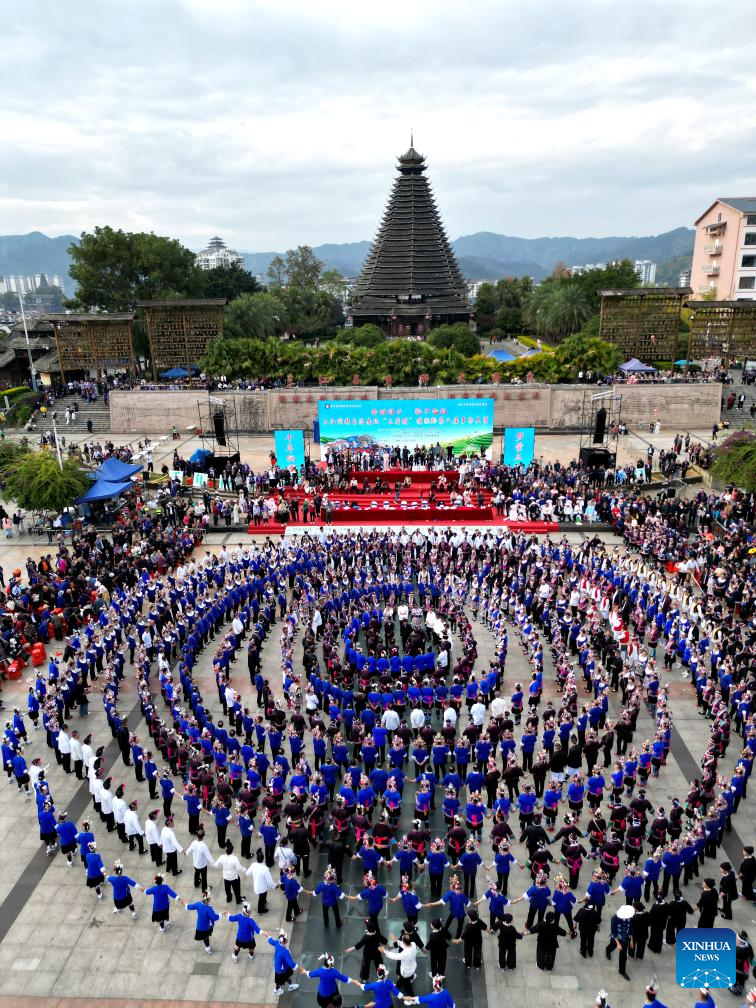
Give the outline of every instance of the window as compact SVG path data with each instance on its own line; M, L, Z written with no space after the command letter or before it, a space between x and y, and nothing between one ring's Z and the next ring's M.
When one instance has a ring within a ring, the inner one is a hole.
M745 277L739 277L738 290L752 290L756 288L756 277L752 276Z
M744 255L742 258L741 267L744 268L756 268L756 255Z
M750 232L746 232L744 236L744 245L749 246L756 245L756 231L752 231Z
M746 226L756 226L756 214L750 214L746 216Z

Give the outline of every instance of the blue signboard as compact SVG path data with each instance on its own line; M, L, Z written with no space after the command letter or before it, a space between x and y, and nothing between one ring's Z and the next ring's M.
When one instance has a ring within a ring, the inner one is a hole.
M736 937L734 931L728 928L700 928L693 927L680 930L676 938L676 980L679 986L685 988L699 988L703 987L720 988L732 987L736 981Z
M429 447L439 443L443 449L451 447L455 455L476 453L490 458L493 435L494 402L491 398L455 399L429 399L410 400L337 400L320 402L318 414L321 449L360 448L369 451L384 447Z
M274 431L275 439L275 454L279 466L284 469L294 466L298 471L304 464L305 460L303 431L296 429L291 430L278 430Z
M515 428L506 428L504 434L504 465L511 467L530 464L534 457L535 428L529 427L517 427Z

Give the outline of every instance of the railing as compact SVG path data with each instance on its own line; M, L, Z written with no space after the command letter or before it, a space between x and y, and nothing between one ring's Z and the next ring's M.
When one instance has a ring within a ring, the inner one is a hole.
M711 255L717 255L721 254L723 247L720 242L717 242L704 245L704 253Z
M718 275L720 271L720 267L718 262L714 262L707 266L703 267L703 271L705 275L711 276Z

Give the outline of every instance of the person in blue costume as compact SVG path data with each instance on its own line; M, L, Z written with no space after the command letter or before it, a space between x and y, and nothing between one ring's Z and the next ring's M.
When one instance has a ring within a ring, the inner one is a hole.
M644 1008L649 1008L649 1006L654 1006L654 1008L667 1008L667 1006L657 998L657 989L654 983L651 983L645 988L646 1000Z
M371 995L371 1002L375 1008L393 1008L394 998L400 999L402 995L398 988L390 978L387 967L380 964L377 968L377 979L372 982L360 984L362 990ZM404 998L404 1004L409 1003L409 999Z
M196 912L197 916L195 935L195 941L201 941L208 955L214 955L210 940L216 921L220 920L220 915L212 908L209 890L204 890L200 901L185 905L185 910Z
M422 1004L429 1005L433 1008L455 1008L455 1001L444 986L444 977L438 976L432 977L432 991L426 994L415 997L410 997L404 998L404 1005L417 1005Z
M242 905L241 912L232 915L224 914L230 923L236 924L237 931L231 958L234 963L238 963L239 953L242 948L247 950L249 958L253 958L256 945L255 935L261 933L261 929L252 916L249 903L245 900Z
M341 999L338 983L353 983L352 979L335 968L335 961L332 954L327 953L318 957L324 964L310 971L300 967L300 972L309 978L318 980L318 986L316 996L317 1004L322 1008L327 1008L331 1005L340 1003Z
M287 988L291 993L299 988L299 984L292 983L291 978L298 967L290 952L288 945L288 937L285 931L279 929L278 936L274 939L267 931L261 931L268 938L268 944L272 946L274 951L274 973L275 983L274 996L279 997L284 993L284 984L287 983Z
M142 889L137 882L124 874L123 867L120 861L116 861L114 865L113 874L107 877L107 881L113 889L114 908L112 913L119 914L124 908L129 908L133 919L137 919L137 914L130 891L133 888Z
M98 900L102 899L102 885L104 881L103 873L104 865L101 857L96 848L96 843L93 841L88 844L88 850L86 856L86 883L88 888L94 888L97 896Z
M163 934L170 925L170 899L179 900L177 893L164 883L162 875L155 875L154 880L154 885L144 891L144 896L151 896L153 900L152 921L159 924L160 930Z

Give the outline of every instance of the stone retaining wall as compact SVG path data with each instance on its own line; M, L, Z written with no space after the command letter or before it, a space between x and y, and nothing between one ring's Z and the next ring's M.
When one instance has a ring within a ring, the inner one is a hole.
M494 423L498 426L526 425L557 431L580 426L584 392L597 390L596 386L560 385L555 386L533 385L511 386L456 385L429 388L307 388L254 391L213 392L214 396L234 399L241 433L260 433L283 428L311 428L321 399L349 399L493 398L495 402ZM722 386L717 383L704 384L644 384L615 386L616 392L622 395L622 417L631 429L657 419L664 431L706 428L719 419ZM180 390L146 391L112 391L110 398L111 431L121 434L168 432L174 423L180 431L199 423L198 405L206 399L206 393Z

